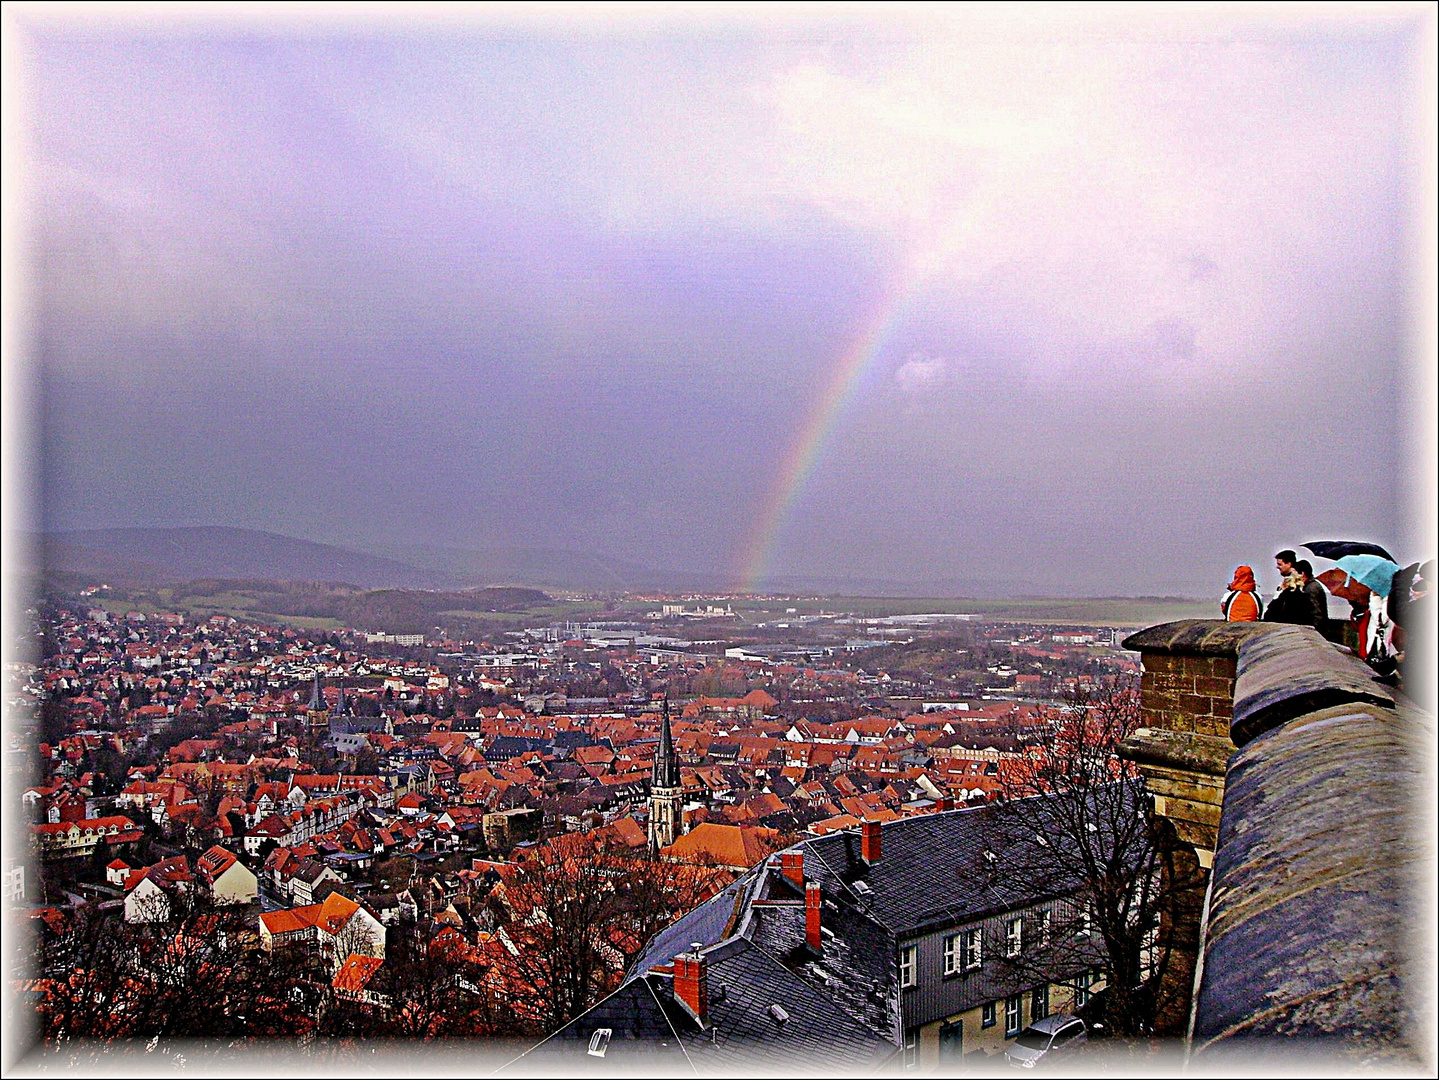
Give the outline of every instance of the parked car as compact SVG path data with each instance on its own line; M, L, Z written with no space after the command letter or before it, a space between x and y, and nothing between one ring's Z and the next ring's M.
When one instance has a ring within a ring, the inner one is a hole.
M1088 1033L1084 1022L1076 1016L1068 1014L1056 1014L1038 1021L1023 1030L1006 1050L1004 1056L1009 1065L1022 1068L1032 1068L1042 1060L1047 1061L1067 1054L1087 1042Z

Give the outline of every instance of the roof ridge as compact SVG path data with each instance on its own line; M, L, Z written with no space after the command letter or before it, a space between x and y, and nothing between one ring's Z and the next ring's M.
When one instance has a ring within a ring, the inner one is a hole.
M646 977L643 980L645 988L655 1002L666 1024L690 1067L696 1075L701 1075L700 1071L688 1052L683 1039L675 1028L669 1014L646 973Z
M853 888L852 884L846 881L840 872L830 865L819 851L815 849L813 853L816 859L854 899L856 906L866 916L891 935L898 938L898 932L877 913L871 900ZM832 835L842 836L843 832ZM803 843L808 845L810 840Z
M699 1070L683 1045L683 1041L675 1029L665 1008L646 977L649 972L643 972L625 979L620 985L600 999L583 1012L574 1017L495 1071L501 1073L511 1068L535 1051L546 1045L582 1017L598 1009L612 998L624 991L636 980L643 982L646 992L650 994L681 1052L696 1075L701 1075Z

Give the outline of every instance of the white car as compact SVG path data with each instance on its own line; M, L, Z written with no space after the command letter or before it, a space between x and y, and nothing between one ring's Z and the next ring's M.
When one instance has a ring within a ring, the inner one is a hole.
M1087 1042L1087 1030L1082 1020L1075 1016L1067 1014L1056 1014L1040 1020L1023 1030L1005 1051L1005 1059L1012 1067L1033 1068L1040 1060L1064 1055Z

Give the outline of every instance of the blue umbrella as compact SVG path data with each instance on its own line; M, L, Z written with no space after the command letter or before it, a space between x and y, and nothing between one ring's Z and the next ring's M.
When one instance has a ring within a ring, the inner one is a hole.
M1401 568L1395 563L1376 555L1362 554L1345 556L1336 560L1336 566L1343 571L1352 579L1364 585L1377 595L1387 597L1390 592L1394 576Z

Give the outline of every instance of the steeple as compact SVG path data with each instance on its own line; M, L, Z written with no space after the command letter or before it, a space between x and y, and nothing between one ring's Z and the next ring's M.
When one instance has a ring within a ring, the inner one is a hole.
M339 696L334 711L335 717L343 717L348 715L343 682L339 687Z
M325 708L321 688L320 676L318 670L315 671L311 696L307 707L310 712L322 711Z
M680 788L681 784L679 763L673 747L668 701L667 697L663 700L661 734L652 774L652 786L664 788Z
M683 831L683 791L679 763L674 749L667 695L663 702L661 735L653 766L649 804L649 850L654 853L672 844Z

